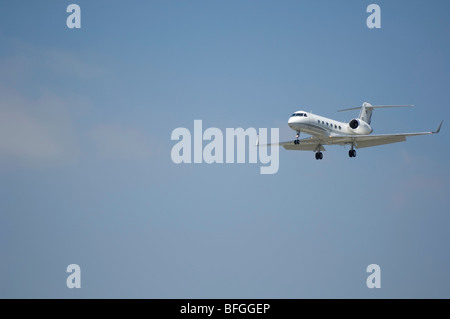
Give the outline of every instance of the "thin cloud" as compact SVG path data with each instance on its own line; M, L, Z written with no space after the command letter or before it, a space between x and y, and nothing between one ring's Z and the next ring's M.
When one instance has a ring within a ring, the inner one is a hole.
M102 158L117 159L124 159L128 160L133 159L148 159L152 154L151 149L154 147L147 136L137 129L132 127L124 127L116 125L106 124L96 125L90 132L89 135L94 143L96 148L97 155Z
M35 81L42 73L74 78L81 80L85 80L102 76L108 72L97 64L88 62L89 58L85 55L68 51L52 48L45 48L34 46L19 40L13 39L14 40L1 38L5 42L10 44L10 50L9 54L0 59L0 67L1 71L0 78L5 84L16 84L35 83Z
M80 54L52 48L41 48L16 39L1 37L2 42L7 45L8 50L0 59L0 121L0 163L4 164L8 163L12 165L19 164L31 167L61 163L74 162L79 156L79 134L74 130L75 120L73 114L85 110L90 103L83 97L69 97L56 93L51 83L68 77L76 82L104 75L104 70L96 65L86 62L84 57Z
M53 164L57 162L72 160L78 153L78 148L75 135L67 109L68 107L64 100L50 94L46 94L36 99L28 98L13 89L4 87L0 85L0 94L2 98L0 101L0 161L11 160L14 162L21 162L30 165L41 164L45 162Z

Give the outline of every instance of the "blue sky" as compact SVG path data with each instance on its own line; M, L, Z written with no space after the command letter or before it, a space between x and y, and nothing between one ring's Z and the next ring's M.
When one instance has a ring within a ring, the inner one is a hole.
M77 1L81 9L81 29L66 28L68 1L0 2L0 298L450 298L449 203L448 89L450 85L450 23L448 17L450 6L447 1L377 1L381 9L381 29L367 29L366 22L368 1L237 1ZM365 100L373 104L415 104L415 108L376 110L372 119L375 134L434 130L444 120L440 135L414 137L403 143L358 150L357 158L349 158L345 147L327 147L323 161L315 161L313 152L290 152L280 148L280 168L276 175L259 175L260 164L173 164L171 132L179 126L193 130L194 119L202 119L204 128L280 128L280 140L291 140L295 134L286 124L291 113L301 109L346 122L358 113L336 113L337 109L360 106ZM381 289L366 288L366 267L374 263L381 266ZM82 289L67 289L67 265L80 264Z

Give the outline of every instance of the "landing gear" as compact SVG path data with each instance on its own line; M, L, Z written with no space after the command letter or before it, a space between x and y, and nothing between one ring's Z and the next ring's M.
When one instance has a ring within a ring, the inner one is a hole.
M299 138L300 134L300 131L297 131L296 138L296 140L294 140L294 144L296 144L296 145L300 144Z
M349 157L356 157L356 150L354 150L354 146L355 146L352 142L351 146L351 150L349 150Z
M316 160L320 160L323 159L323 153L319 151L320 152L316 152L315 155Z

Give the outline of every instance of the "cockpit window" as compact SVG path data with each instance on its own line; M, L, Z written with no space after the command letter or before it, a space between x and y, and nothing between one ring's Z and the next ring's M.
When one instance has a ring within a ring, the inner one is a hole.
M306 114L302 113L295 113L291 116L306 116Z

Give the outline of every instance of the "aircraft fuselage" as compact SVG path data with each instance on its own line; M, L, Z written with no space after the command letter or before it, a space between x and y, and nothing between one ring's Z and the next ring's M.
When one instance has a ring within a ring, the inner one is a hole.
M350 134L359 135L369 135L373 130L370 125L360 119L353 119L347 123L338 121L303 111L297 111L289 118L288 123L289 127L293 130L315 136L325 136L346 135Z

